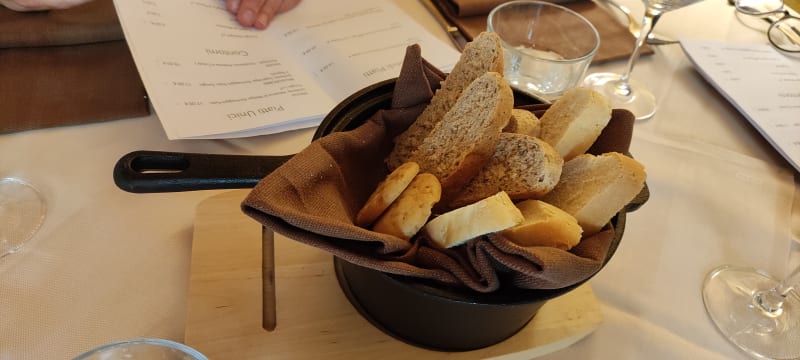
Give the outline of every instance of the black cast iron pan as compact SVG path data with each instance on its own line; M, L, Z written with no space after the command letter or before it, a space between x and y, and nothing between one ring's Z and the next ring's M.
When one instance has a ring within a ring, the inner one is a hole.
M264 177L290 159L293 155L273 156L247 155L232 155L147 151L143 150L129 153L120 158L114 168L114 181L118 187L128 192L141 193L173 192L218 189L252 188ZM313 136L314 140L335 132L352 130L364 123L379 109L389 109L396 79L390 79L367 87L345 99L325 117ZM515 105L524 105L540 103L539 101L524 94L515 92Z

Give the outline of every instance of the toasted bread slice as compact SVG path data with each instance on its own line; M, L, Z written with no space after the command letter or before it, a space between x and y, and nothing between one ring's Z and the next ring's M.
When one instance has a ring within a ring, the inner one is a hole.
M370 196L367 201L357 214L355 222L356 226L366 227L372 224L401 194L408 186L419 172L419 164L412 162L408 162L403 164L390 173L385 180L380 183Z
M569 90L551 105L541 117L541 138L553 146L563 158L567 161L586 152L596 140L610 120L612 110L609 100L603 95L589 88L580 87Z
M423 228L428 237L436 243L445 248L457 246L479 236L507 229L521 223L524 218L521 212L503 191L477 202L445 213L429 221Z
M541 120L534 114L528 110L520 109L513 109L508 124L503 130L503 132L524 134L535 137L540 137L541 133Z
M612 217L633 199L643 188L646 176L643 165L631 158L620 153L613 152L600 155L583 154L568 161L564 164L560 181L556 187L541 199L565 211L575 217L583 229L585 235L591 235L602 229Z
M495 151L501 131L507 124L513 105L513 94L510 87L500 74L489 72L476 79L463 93L454 106L423 140L419 147L411 156L410 160L418 163L422 172L430 172L438 178L442 186L442 200L445 205L489 162Z
M553 189L559 181L564 161L558 153L548 144L540 139L527 135L511 133L502 133L491 160L470 182L458 196L449 204L451 208L460 207L487 197L500 191L505 191L513 201L540 198Z
M575 218L561 209L540 200L526 200L516 204L525 219L518 225L503 231L502 235L511 241L521 246L549 246L564 250L569 250L580 242L582 234L582 229Z
M438 179L433 175L426 173L419 173L408 186L375 223L373 230L377 232L393 235L409 241L425 224L432 213L433 206L439 201L441 194L441 188Z
M394 147L386 160L388 168L392 170L409 160L411 155L419 146L434 127L455 104L463 91L476 79L487 72L503 73L503 52L500 38L493 32L483 32L474 38L472 42L468 43L458 61L452 70L421 114L407 130L396 137Z

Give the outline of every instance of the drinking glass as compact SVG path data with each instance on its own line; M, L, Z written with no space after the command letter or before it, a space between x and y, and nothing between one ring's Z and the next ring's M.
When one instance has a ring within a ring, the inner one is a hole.
M781 281L761 271L751 268L725 265L710 271L703 284L703 300L708 314L719 330L726 338L753 357L764 359L800 359L800 268L794 270L792 274Z
M506 2L494 8L489 14L487 20L487 30L496 33L502 42L504 53L504 76L511 86L530 95L546 102L554 101L566 91L580 84L599 47L600 39L597 30L590 21L581 15L565 7L548 2L523 0Z
M17 251L37 232L43 222L46 215L46 203L39 191L29 183L18 178L10 177L0 178L0 258Z
M664 13L695 3L701 0L643 0L645 7L644 15L641 25L641 30L637 36L634 48L627 64L626 70L622 74L612 73L597 73L591 74L584 79L583 85L606 95L610 100L613 108L623 108L632 112L638 120L648 119L654 115L656 108L655 98L651 91L641 83L630 78L634 66L640 55L641 49L647 40L657 22Z
M142 338L111 343L91 350L73 359L74 360L148 360L156 359L163 360L208 360L208 358L196 350L186 345L169 340L149 338Z

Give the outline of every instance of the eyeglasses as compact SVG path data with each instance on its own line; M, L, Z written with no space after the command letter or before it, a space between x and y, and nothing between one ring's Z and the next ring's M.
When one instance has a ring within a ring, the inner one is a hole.
M782 51L794 53L800 53L800 18L791 14L786 8L783 0L735 0L734 4L736 8L737 14L747 15L756 18L758 23L764 25L768 26L766 33L771 44L778 49ZM748 26L753 27L761 27L756 25L751 25L744 23Z

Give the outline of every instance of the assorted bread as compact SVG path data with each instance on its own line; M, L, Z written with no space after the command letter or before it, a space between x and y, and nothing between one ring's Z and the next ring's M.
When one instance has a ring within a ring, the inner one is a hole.
M580 242L583 231L581 227L573 216L555 206L539 200L526 200L515 204L521 212L525 221L513 227L503 231L502 235L520 246L548 246L565 250L569 250Z
M553 146L564 159L568 160L587 151L595 141L610 120L612 108L608 99L601 94L589 88L578 87L566 91L545 113L541 119L541 138Z
M646 174L643 165L628 156L618 153L607 153L599 155L582 154L566 162L563 167L561 179L556 187L541 199L556 206L575 217L585 233L592 234L601 230L616 213L626 205L640 192L644 185Z
M419 164L412 162L408 162L399 167L389 174L387 178L381 182L368 199L356 216L355 224L362 227L366 227L372 224L401 194L409 185L419 172Z
M378 219L372 229L377 232L393 235L403 239L408 240L412 237L426 224L432 213L433 206L441 199L441 187L439 181L434 175L427 173L421 173L416 175L409 185Z
M442 247L453 247L490 233L497 233L520 246L547 246L569 251L583 239L598 232L643 189L646 176L643 165L621 153L585 154L611 118L611 106L604 96L588 88L576 88L568 91L551 105L540 118L525 109L513 109L513 91L502 76L502 50L495 34L483 33L467 46L458 63L417 120L403 133L395 138L394 148L385 161L390 175L380 183L356 216L354 224L410 241L419 234Z
M512 109L511 116L506 127L505 127L502 132L523 134L535 137L540 137L541 131L541 121L536 115L529 111L522 109Z
M467 87L454 105L422 140L419 145L410 155L410 160L419 164L421 171L432 173L440 180L445 204L460 191L491 159L495 151L502 130L507 124L513 105L513 92L500 73L486 72L475 80Z
M404 132L396 137L394 147L387 159L387 166L391 170L410 160L411 155L438 123L459 99L461 94L474 80L488 72L503 74L503 53L501 41L495 33L483 32L466 45L459 59L441 86L434 94L430 102L411 126Z
M451 207L460 207L490 196L500 191L506 191L512 200L521 200L541 197L553 189L559 181L564 161L558 153L548 144L540 139L527 135L511 133L501 133L491 159L448 206Z
M523 215L506 193L502 191L472 204L447 212L432 219L425 225L423 230L431 241L445 248L457 246L483 235L507 229L520 223L524 220Z

